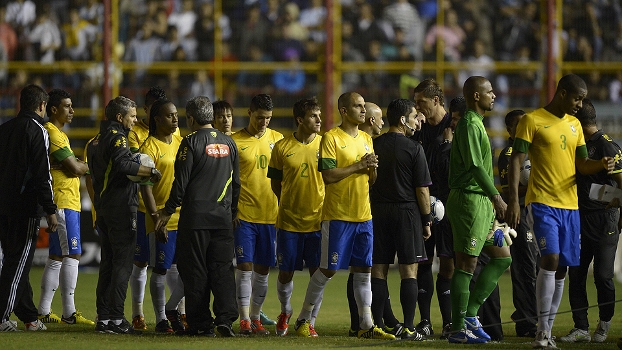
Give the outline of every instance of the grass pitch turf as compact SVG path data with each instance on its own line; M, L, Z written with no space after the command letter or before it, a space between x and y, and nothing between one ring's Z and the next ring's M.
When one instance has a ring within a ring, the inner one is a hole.
M48 332L0 333L0 350L17 349L150 349L272 349L315 348L393 348L454 349L474 346L450 344L435 337L425 342L368 340L348 337L349 315L345 292L348 273L340 270L328 284L315 328L321 337L314 339L300 338L292 334L285 337L274 336L274 326L266 326L272 335L265 337L209 338L179 337L172 335L154 334L155 320L147 284L144 307L148 330L140 335L97 334L92 326L56 324L48 324ZM505 341L479 345L477 349L531 349L531 339L515 337L510 315L513 311L510 275L506 272L500 281L502 313ZM78 310L87 318L94 319L96 315L95 302L95 289L97 282L97 270L81 270L75 297ZM558 343L560 349L617 349L616 342L622 335L622 323L619 316L614 316L606 344L572 344ZM559 337L567 334L573 326L571 314L567 296L568 282L566 282L566 289L554 327L553 335ZM295 288L291 303L295 309L289 329L293 332L293 321L300 309L308 280L308 271L297 272L294 278ZM262 310L275 320L281 309L276 293L276 282L277 270L271 270L269 292ZM399 304L399 276L397 270L391 269L389 275L389 283L394 313L401 319L401 308ZM40 282L43 268L35 267L30 274L34 292L34 302L38 303ZM435 295L432 306L433 327L438 334L441 330L440 317ZM593 333L599 313L595 307L589 310L590 329ZM590 275L588 282L590 305L596 305L596 292ZM60 292L56 292L52 308L59 316L62 312ZM126 317L131 318L131 298L129 291L126 303ZM621 283L616 283L619 292L622 287ZM17 327L24 329L21 321ZM233 327L237 332L237 321ZM415 323L419 321L418 311Z

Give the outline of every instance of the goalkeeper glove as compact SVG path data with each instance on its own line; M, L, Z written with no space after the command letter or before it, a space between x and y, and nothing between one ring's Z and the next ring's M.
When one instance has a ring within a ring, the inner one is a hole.
M508 246L513 245L512 238L516 238L517 234L516 231L508 226L507 223L499 223L497 219L495 219L492 228L488 234L487 239L493 238L495 245L502 248L503 244L504 239Z

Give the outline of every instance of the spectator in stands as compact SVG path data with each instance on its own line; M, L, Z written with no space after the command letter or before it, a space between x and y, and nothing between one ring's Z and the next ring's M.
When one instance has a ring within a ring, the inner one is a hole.
M283 37L286 39L291 39L302 42L306 40L309 36L309 32L299 21L299 17L300 11L298 5L294 2L289 2L285 4L280 18L280 25L282 29Z
M413 54L418 59L422 59L422 50L423 44L422 40L424 31L425 30L424 25L415 7L407 0L397 0L392 4L387 6L384 10L383 17L394 27L400 28L405 34L406 42L411 49Z
M104 6L102 1L98 0L87 0L79 9L79 14L81 19L83 19L96 26L103 31L102 24L104 17Z
M311 7L303 10L300 13L300 24L304 27L309 31L310 38L317 42L324 42L326 39L326 33L324 29L324 24L326 17L327 11L323 4L323 0L311 0Z
M214 87L205 70L201 70L196 73L194 82L191 85L188 97L188 101L189 100L194 97L199 96L207 96L210 100L214 100Z
M261 92L266 92L270 83L269 77L263 72L240 71L238 75L237 82L238 91L244 96L253 96ZM249 60L253 62L266 62L271 60L271 58L263 52L259 46L251 43L248 49Z
M276 90L289 94L296 94L302 92L305 86L305 73L300 67L299 53L295 49L290 48L285 51L283 58L286 62L287 68L275 71L272 80L273 85Z
M357 49L363 52L367 50L371 41L378 41L383 43L388 41L388 37L381 27L380 22L376 20L372 11L372 6L368 3L363 3L359 9L359 15L354 29L355 31L354 35L357 39L354 43Z
M178 30L179 37L184 38L190 34L194 28L195 22L198 16L193 7L194 2L191 0L182 0L182 10L178 12L172 12L168 18L168 24L176 26Z
M155 16L147 18L148 20L152 20L153 24L153 31L154 35L162 39L166 39L168 34L168 29L170 25L168 18L168 13L164 7L160 6L156 11Z
M0 6L0 44L2 44L7 55L8 61L14 60L16 52L18 45L18 41L16 32L10 23L6 21L6 9L4 6Z
M483 76L489 80L493 80L494 70L494 60L490 56L486 54L484 44L480 39L475 39L471 48L471 52L465 61L469 63L469 69L460 72L459 77L459 81L466 81L467 78L471 76Z
M434 24L428 31L425 36L424 51L427 53L434 52L434 46L438 41L439 39L443 41L445 59L456 62L460 61L462 52L464 51L464 42L466 38L466 35L464 31L460 26L458 22L458 17L456 11L452 9L448 9L446 12L445 24L441 26Z
M61 34L57 24L50 19L47 12L40 12L37 17L36 25L28 36L29 40L33 47L34 58L40 61L40 63L47 64L55 62L55 53L61 48L62 42Z
M148 20L143 23L141 31L137 33L136 37L131 40L126 50L125 59L127 61L131 61L146 64L161 60L161 50L162 40L154 36L153 35L152 21ZM139 81L143 78L145 71L141 69L135 71L135 76Z
M90 50L90 44L94 42L98 32L98 27L91 25L88 21L81 19L77 8L71 8L69 11L69 22L63 25L62 28L65 40L65 48L68 58L75 60L87 60L91 58Z
M534 56L538 52L540 39L537 35L540 26L537 2L525 1L521 8L521 2L515 1L501 1L493 3L498 7L494 8L493 12L496 19L494 22L494 43L497 54L497 59L504 60L514 60L519 48L527 45Z
M6 6L7 11L5 17L6 21L13 25L18 31L27 33L30 26L35 22L36 16L36 5L33 1L29 0L16 0L14 1L10 1Z
M244 60L248 59L249 55L248 49L251 44L255 44L263 51L267 50L267 45L266 41L268 38L270 30L270 22L263 17L260 11L260 8L258 4L254 4L247 9L247 17L240 31L239 38L239 56Z
M615 77L609 84L609 98L611 102L617 103L621 103L622 101L622 72L618 72Z
M178 34L178 29L174 26L169 26L166 40L163 44L161 49L163 61L195 61L197 58L197 50L198 42L192 35L181 38ZM182 50L183 59L180 57L179 50Z
M199 60L212 60L214 56L214 39L215 31L214 10L212 2L204 2L200 8L198 18L195 22L194 27L194 34L192 39L197 41L197 52ZM221 38L223 42L229 40L231 37L232 31L228 15L222 14L218 20L221 31Z

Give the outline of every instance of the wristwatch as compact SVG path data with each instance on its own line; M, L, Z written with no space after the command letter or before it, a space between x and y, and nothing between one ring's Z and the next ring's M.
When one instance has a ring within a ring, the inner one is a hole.
M152 170L150 171L151 175L152 176L156 175L157 171L157 170L155 167L150 169Z

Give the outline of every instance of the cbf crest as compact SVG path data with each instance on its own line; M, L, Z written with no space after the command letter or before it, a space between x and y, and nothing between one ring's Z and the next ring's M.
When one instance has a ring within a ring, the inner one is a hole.
M526 238L527 242L532 243L533 241L533 233L530 231L529 230L526 234Z
M240 245L236 247L236 253L238 257L242 257L244 253L243 252L243 247Z
M570 128L573 134L576 134L577 131L575 127L573 126L575 125L570 125Z
M367 152L371 151L370 150L370 149L369 145L365 144L364 143L364 147Z
M539 245L541 250L543 250L547 249L546 244L547 244L546 239L545 237L541 237L538 241Z
M213 131L209 133L211 134L210 135L214 138L217 136L217 133Z
M166 253L164 251L160 251L158 254L158 262L163 263L165 261L166 257Z
M337 252L333 252L331 255L331 263L332 265L336 265L338 262L339 256Z
M269 148L270 146L270 150L272 150L275 144L276 143L270 143Z
M78 246L78 241L77 237L72 237L71 239L71 243L72 249L76 249Z
M475 238L471 238L470 244L470 248L468 249L473 250L475 250L475 248L477 245L477 240Z

